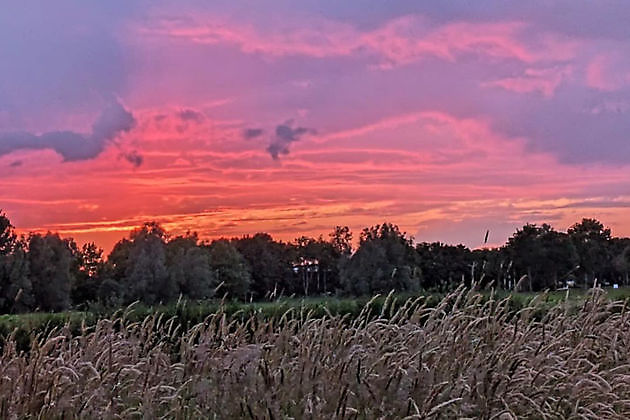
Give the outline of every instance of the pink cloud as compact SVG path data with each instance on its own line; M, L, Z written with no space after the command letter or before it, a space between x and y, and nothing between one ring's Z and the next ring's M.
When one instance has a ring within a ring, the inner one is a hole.
M349 24L321 19L316 19L306 24L296 25L289 23L270 25L271 29L261 29L251 25L237 23L211 16L190 18L181 20L163 20L157 25L141 27L137 32L146 37L163 37L195 43L212 45L221 44L236 46L246 53L259 53L273 57L297 55L319 58L360 54L376 55L380 60L380 67L404 64L428 57L435 57L452 61L459 55L469 53L498 58L507 58L529 63L545 60L565 60L573 56L577 44L552 34L541 34L533 39L533 45L526 44L523 32L528 26L520 22L478 23L459 22L436 26L416 14L390 20L380 27L370 31L362 32Z
M134 110L139 119L136 145L147 158L138 169L112 164L117 158L117 149L109 149L92 162L59 163L43 159L40 166L27 166L4 177L0 200L18 227L23 229L56 230L80 240L95 240L107 249L131 229L146 220L157 219L176 234L195 229L205 238L267 231L280 238L290 240L299 233L315 235L324 233L336 224L348 224L355 230L385 220L396 222L406 231L424 233L436 232L446 219L465 225L467 220L488 220L488 215L507 224L544 219L564 221L574 215L567 205L586 197L601 197L600 187L626 181L627 171L573 167L559 164L550 155L527 153L520 139L507 139L493 132L484 120L458 118L443 112L431 111L403 114L366 126L329 134L325 142L306 141L296 143L294 151L281 163L275 163L261 150L239 137L237 128L216 128L210 118L179 131L177 112ZM607 213L620 218L620 209L606 208ZM207 138L212 129L219 142ZM569 186L566 182L567 176L574 180Z
M607 64L609 64L609 59L602 55L598 55L588 65L586 75L586 81L588 86L602 90L612 90L615 88L615 84L611 81L606 73L607 69Z
M414 61L424 56L433 56L453 61L456 55L464 53L474 53L491 57L512 58L526 62L534 60L535 56L529 51L527 47L516 39L519 31L524 25L517 23L485 23L481 24L465 23L457 23L449 24L430 30L423 28L423 22L416 17L408 16L388 22L385 26L375 31L364 34L361 38L361 43L382 54L388 61L398 64ZM417 34L419 28L422 33Z
M529 68L525 69L524 74L519 76L504 78L489 82L484 83L483 86L492 87L499 87L511 91L519 93L538 93L548 98L552 97L557 87L566 80L572 77L573 71L571 66L557 66L549 68Z
M622 56L616 52L611 54L598 54L589 62L586 68L586 84L590 87L605 91L613 91L630 84L630 63L626 56Z

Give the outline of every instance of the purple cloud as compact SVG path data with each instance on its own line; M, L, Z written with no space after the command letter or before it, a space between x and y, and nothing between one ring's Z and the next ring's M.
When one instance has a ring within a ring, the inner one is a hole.
M289 154L289 147L291 143L299 141L305 134L314 134L316 131L312 129L301 127L293 127L293 121L287 121L286 123L278 125L275 130L275 135L267 149L270 155L274 160L278 159L280 155L285 155Z
M38 135L26 132L6 133L0 133L0 156L5 155L17 150L32 149L49 149L53 150L63 157L64 161L73 161L91 159L99 155L109 142L113 141L117 136L132 129L135 124L134 116L120 104L116 102L107 107L93 124L91 134L83 134L70 131L56 131L48 132Z

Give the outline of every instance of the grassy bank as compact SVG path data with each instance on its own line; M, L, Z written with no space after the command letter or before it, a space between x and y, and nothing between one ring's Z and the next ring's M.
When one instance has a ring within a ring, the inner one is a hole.
M137 322L154 315L167 319L174 318L181 329L186 330L192 326L201 323L213 314L220 312L230 319L248 319L253 317L262 321L279 319L288 312L320 318L326 315L346 316L351 319L356 318L370 301L372 314L380 314L386 301L386 295L377 297L343 298L334 297L296 298L285 298L270 302L257 302L251 303L216 301L194 302L182 301L168 305L150 306L135 304L123 309L103 309L88 311L72 311L57 313L31 313L0 316L0 346L11 333L15 336L19 349L27 350L34 336L47 335L56 329L64 328L76 335L80 335L83 329L94 326L99 319L115 318L124 314L124 318L130 322ZM515 312L527 306L535 297L538 301L538 311L544 311L560 302L568 301L573 310L579 307L590 294L590 290L572 289L568 291L553 291L542 293L511 293L503 291L494 292L496 300L509 297L509 309ZM390 296L391 310L395 310L407 300L424 297L423 302L427 307L435 307L445 295L438 294L399 294ZM613 302L630 298L630 288L613 289L605 289L605 296ZM492 292L482 290L481 294L486 300Z

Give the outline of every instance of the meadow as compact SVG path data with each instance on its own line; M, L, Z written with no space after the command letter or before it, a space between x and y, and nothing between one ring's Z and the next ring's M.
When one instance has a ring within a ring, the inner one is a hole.
M172 319L179 324L179 328L186 330L218 312L225 314L231 320L236 318L242 321L254 317L262 321L278 320L288 311L297 312L308 312L314 317L334 315L356 318L369 302L373 311L380 311L386 300L386 295L356 297L317 297L305 298L283 297L267 302L252 302L248 303L234 300L219 299L200 301L192 301L181 299L176 302L164 305L148 305L137 302L124 309L116 307L91 306L84 311L38 312L0 315L0 345L6 337L12 334L20 350L27 350L33 337L37 335L48 335L53 329L66 328L76 335L81 333L82 328L94 326L100 319L117 318L123 314L127 321L139 322L150 316L158 316L168 319ZM501 290L482 290L478 292L485 298L509 298L509 309L515 312L529 305L533 298L537 300L538 313L544 311L561 302L574 311L589 297L590 289L575 288L568 291L524 292L512 292ZM422 297L426 307L435 307L446 295L442 293L427 293L397 293L390 296L389 304L396 309L407 301ZM617 289L609 288L603 289L607 298L612 301L630 299L630 286Z
M439 298L389 296L356 303L357 313L342 301L308 302L294 306L282 301L245 308L223 304L199 323L186 324L176 315L134 306L90 323L84 318L77 328L78 313L66 314L66 324L32 334L25 350L15 330L4 340L0 362L0 417L5 418L340 418L577 418L627 418L630 414L629 316L626 303L598 288L571 298L557 293L517 297L461 289ZM2 319L2 323L35 321L35 314ZM201 309L179 302L180 315Z

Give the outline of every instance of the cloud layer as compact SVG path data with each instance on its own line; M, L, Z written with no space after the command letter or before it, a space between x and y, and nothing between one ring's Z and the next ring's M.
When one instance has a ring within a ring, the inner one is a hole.
M21 228L53 229L85 239L100 238L105 246L143 219L159 219L176 231L197 230L206 237L268 231L288 240L297 232L317 235L337 224L347 224L356 229L385 220L396 222L422 240L445 240L478 246L489 228L493 244L502 242L512 229L526 222L552 222L562 229L583 216L600 217L620 234L630 234L627 212L630 151L630 33L628 4L615 0L599 3L580 1L497 3L486 0L471 2L388 2L319 0L251 2L245 7L229 0L206 2L183 0L174 5L158 2L112 0L96 4L60 0L35 10L26 3L11 2L0 18L0 201ZM51 159L52 150L63 158ZM118 97L125 107L110 100Z
M49 149L53 150L63 157L64 161L74 161L92 159L98 156L110 142L122 133L130 131L135 123L134 116L120 104L116 102L107 107L93 124L91 134L82 134L70 131L53 131L37 135L25 132L7 133L0 133L0 156L8 154L18 150L31 149Z

